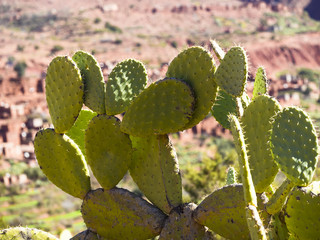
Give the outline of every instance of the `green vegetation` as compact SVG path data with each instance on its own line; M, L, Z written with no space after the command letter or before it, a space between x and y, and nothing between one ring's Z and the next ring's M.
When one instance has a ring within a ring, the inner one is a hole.
M118 27L114 25L110 24L112 23L106 22L105 24L105 28L109 31L113 33L122 33L122 30Z
M20 79L21 78L25 75L25 71L27 67L27 64L23 61L19 61L21 62L17 62L14 67L14 71L17 73L17 77Z
M62 51L64 48L60 45L54 45L50 51L51 54L53 55L60 51Z

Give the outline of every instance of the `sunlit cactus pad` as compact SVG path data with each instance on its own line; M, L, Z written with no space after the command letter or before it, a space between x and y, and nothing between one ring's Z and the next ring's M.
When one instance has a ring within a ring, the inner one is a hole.
M95 231L101 236L111 240L124 239L129 239L143 240L155 237L155 236L159 235L164 223L166 216L156 207L134 194L124 189L116 188L109 190L99 189L89 192L84 199L81 210L84 221L87 227Z
M97 115L98 114L90 110L86 110L82 109L80 112L78 117L76 121L69 131L65 134L68 136L76 143L82 152L83 155L85 155L85 145L84 141L85 131L86 130L91 119Z
M233 96L238 97L242 95L246 83L248 71L248 66L246 54L243 48L239 47L232 47L226 54L222 60L214 76L214 78L218 85L220 87L228 93Z
M36 229L24 227L16 227L12 228L4 229L0 230L0 240L57 240L59 239L49 233Z
M257 70L255 78L253 93L253 99L259 96L260 95L267 94L267 78L265 70L263 67L259 67Z
M75 197L81 198L81 200L90 189L90 181L89 172L84 158L78 146L67 136L58 134L52 129L44 129L46 130L41 130L36 134L34 142L35 153L37 158L38 163L43 172L48 178L53 183L64 191Z
M89 164L94 175L103 188L109 189L115 186L123 177L127 171L131 161L132 151L131 142L129 136L120 131L120 121L116 117L105 115L99 115L93 118L89 124L85 134L85 145L87 160L88 164Z
M290 194L285 211L285 221L287 225L289 231L298 239L319 239L320 237L320 182L314 182L307 187L297 188Z
M186 203L174 209L169 215L169 216L165 222L165 224L160 236L159 240L172 240L170 239L179 240L192 240L196 239L207 240L214 239L211 233L207 229L207 228L194 221L192 214L197 206L193 203Z
M165 79L152 84L146 89L135 99L125 115L121 124L121 130L124 132L133 136L145 136L155 134L165 134L179 131L188 123L193 113L194 101L193 93L188 85L182 81L174 79Z
M132 163L130 167L130 173L133 179L137 184L139 188L149 200L166 213L169 214L172 208L176 207L182 203L182 185L177 156L167 135L153 135L145 138L135 137L131 137L132 142L132 146L134 150L132 159Z
M147 72L144 66L141 62L134 59L127 59L117 64L113 69L109 75L107 83L106 92L106 110L107 114L112 115L118 114L126 111L129 106L134 99L139 95L142 90L146 87L148 78L147 76Z
M82 51L78 51L71 57L75 62L80 70L84 84L84 104L92 110L100 114L105 113L105 99L104 101L105 93L105 85L104 81L103 74L99 65L95 58L90 54L86 52Z
M215 100L216 95L217 87L216 83L214 81L213 76L215 69L214 61L211 55L204 48L200 47L191 47L181 52L177 57L173 59L168 68L166 76L183 80L190 86L194 92L196 100L195 103L195 110L190 120L186 126L183 127L186 129L192 127L198 123L207 115L211 108Z
M273 159L269 143L270 139L270 131L272 127L273 118L280 109L281 107L276 100L266 95L262 95L256 97L244 111L243 117L241 119L247 146L248 157L251 173L256 192L261 193L273 182L274 178L278 172L278 168Z
M286 108L275 117L275 121L273 125L271 137L271 146L275 161L276 161L280 168L292 182L299 186L306 186L311 182L316 166L318 159L318 146L317 135L310 119L303 110L293 107Z
M47 70L46 81L45 90L46 88L46 97L51 118L56 132L59 133L65 133L71 128L75 121L81 109L83 104L83 100L84 88L81 76L80 71L73 60L67 56L58 56L52 60Z

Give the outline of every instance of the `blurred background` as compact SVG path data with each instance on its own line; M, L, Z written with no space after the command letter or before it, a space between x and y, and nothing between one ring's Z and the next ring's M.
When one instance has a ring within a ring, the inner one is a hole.
M73 235L85 229L80 211L81 201L66 194L49 182L38 167L35 157L32 140L39 129L51 126L45 97L44 86L47 67L53 57L60 55L71 55L79 49L86 51L94 55L100 64L106 81L110 72L115 64L127 58L135 58L143 62L147 68L150 82L164 78L168 64L179 52L189 46L200 45L211 51L209 39L216 39L225 50L237 44L245 48L249 57L249 80L247 86L249 96L252 90L255 71L260 65L265 67L270 83L269 94L277 98L283 106L299 105L309 113L318 128L320 121L320 2L315 0L270 0L266 1L214 0L201 1L191 0L67 0L0 0L0 229L10 226L25 226L36 227L59 236L65 228ZM202 122L193 128L178 134L172 134L171 138L177 151L183 179L183 192L185 201L200 202L202 198L225 184L226 169L230 166L237 168L237 157L230 132L222 128L209 114ZM140 194L142 194L127 174L119 185ZM98 183L93 179L93 187L99 187ZM320 179L319 167L315 178Z

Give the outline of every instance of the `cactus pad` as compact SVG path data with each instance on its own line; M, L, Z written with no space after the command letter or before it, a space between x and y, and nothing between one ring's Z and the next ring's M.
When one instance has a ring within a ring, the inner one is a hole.
M152 84L146 89L135 99L125 115L121 124L121 130L133 136L143 136L155 134L165 134L180 131L189 121L193 112L193 106L194 100L192 92L189 86L184 82L174 79L165 79Z
M246 141L247 147L249 164L254 185L257 193L262 193L273 182L274 178L278 172L278 168L273 159L269 143L270 139L270 131L272 127L273 117L280 111L281 105L274 99L266 95L262 95L256 97L244 111L243 117L241 119L243 129Z
M38 132L35 137L34 144L35 152L38 163L40 167L49 180L64 191L71 195L82 199L90 189L90 180L88 168L84 158L78 146L67 136L58 134L52 129L45 129Z
M12 228L4 229L0 230L0 239L3 240L57 240L59 239L49 233L36 229L24 227L16 227Z
M225 53L218 43L218 42L214 40L210 40L213 50L215 54L219 60L220 61L224 58L225 54Z
M160 233L166 217L160 210L138 196L124 189L116 188L109 190L99 189L89 192L84 199L81 210L84 221L87 227L98 233L99 235L108 239L131 239L142 240L152 238L156 236Z
M300 188L296 188L289 196L285 211L285 221L287 225L289 232L294 235L298 239L319 239L320 233L320 182L314 182L307 187Z
M247 223L246 216L246 203L244 199L244 195L243 188L242 184L233 184L224 187L215 191L203 200L199 205L194 212L193 216L196 221L202 225L208 226L211 230L225 238L233 240L246 239L250 239L250 235ZM264 210L265 199L261 198L258 198L258 204L259 208ZM266 212L263 210L264 224L267 225L270 219Z
M317 135L310 119L303 110L293 107L288 107L276 115L271 134L271 147L275 160L280 168L293 183L298 186L305 186L309 184L313 177L318 159L318 150Z
M76 143L82 152L83 155L85 155L85 145L84 141L85 131L86 130L91 119L97 115L97 113L93 112L90 110L81 110L79 115L76 121L69 131L65 134L68 136Z
M103 238L99 236L95 233L88 229L84 231L71 238L70 240L102 240Z
M120 131L120 121L116 117L104 115L99 115L93 118L89 124L85 134L85 145L87 160L94 175L103 188L109 189L115 186L123 177L127 171L131 161L132 151L131 142L129 136Z
M216 82L215 84L213 77L215 69L214 61L212 57L204 48L198 47L191 47L182 52L170 63L166 76L175 78L180 79L186 82L190 85L195 95L195 110L192 117L188 123L184 128L185 129L192 127L201 121L207 115L211 108L215 100L217 88Z
M267 78L265 70L263 67L259 67L256 73L255 82L254 81L253 97L252 97L253 99L260 95L267 94Z
M128 59L117 64L111 72L108 78L106 89L106 110L107 114L112 115L118 114L126 111L129 106L134 99L139 95L142 90L146 87L148 79L146 69L142 63L134 59Z
M167 135L153 135L145 138L131 137L132 142L132 146L134 150L133 154L132 163L130 167L130 173L133 179L137 184L140 189L150 201L166 213L170 213L171 210L182 203L182 189L181 178L176 154Z
M84 86L83 85L81 76L80 71L72 59L66 56L58 56L52 60L47 70L46 83L45 87L46 89L46 97L51 118L56 132L59 133L65 133L71 128L75 121L82 107L83 103Z
M196 239L207 240L214 239L211 233L207 229L207 228L201 225L194 221L192 217L193 212L197 206L193 203L186 203L176 208L172 211L167 219L163 228L161 232L159 240L172 240L170 239L178 240L192 240Z
M84 104L92 110L100 114L105 114L105 85L104 81L103 74L99 65L99 64L93 56L83 51L77 51L72 58L76 63L81 73L84 84Z
M224 90L229 94L233 96L238 97L242 95L246 83L248 71L247 57L245 52L243 48L239 47L232 47L226 54L222 60L214 76L214 78L219 87L220 87Z

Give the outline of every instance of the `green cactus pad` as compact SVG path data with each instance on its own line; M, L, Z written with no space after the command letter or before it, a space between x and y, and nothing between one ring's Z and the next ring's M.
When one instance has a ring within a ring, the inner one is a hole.
M78 146L67 136L58 134L52 129L45 129L39 131L36 135L34 141L35 154L40 167L49 180L64 191L73 196L82 199L90 189L90 177L86 162Z
M80 70L84 84L84 103L87 107L96 112L100 114L105 114L105 85L102 71L99 64L93 56L83 51L78 51L72 57L73 61L75 61L77 65Z
M111 72L108 78L106 89L106 110L107 114L112 115L118 114L123 112L127 110L131 103L140 93L146 87L148 79L146 69L142 63L134 59L128 59L117 64Z
M0 230L0 240L57 240L59 239L49 233L42 231L38 229L23 227L16 227L12 228L4 229Z
M279 112L281 108L280 104L275 99L265 95L261 95L256 97L244 111L243 117L241 119L242 125L247 146L249 164L254 185L257 193L262 193L273 181L279 169L273 159L270 147L270 131L272 127L273 119L277 112Z
M81 76L80 71L72 59L66 56L58 56L52 60L47 70L46 83L45 87L46 89L46 97L50 114L56 133L64 133L68 131L73 125L76 120L81 109L83 104L83 100L84 88Z
M79 115L76 121L69 131L65 134L68 136L77 144L82 152L83 155L85 155L85 145L84 141L85 131L86 130L91 119L97 115L97 113L93 112L90 110L81 110Z
M253 97L252 97L253 99L260 95L267 94L267 78L265 70L263 67L259 67L256 73L255 82L254 81Z
M206 226L216 233L227 239L233 240L250 239L250 235L247 223L246 214L246 203L244 199L243 184L231 184L215 191L203 200L196 209L193 214L194 219L199 223ZM260 210L263 210L261 214L264 220L264 225L268 225L270 218L264 209L265 200L262 196L258 198L258 205Z
M111 240L128 239L143 240L155 237L160 233L166 218L166 215L157 208L138 196L124 189L116 188L109 190L99 189L89 192L84 199L81 209L82 215L86 226L96 232L101 236Z
M167 219L163 228L160 235L159 240L172 240L170 239L179 240L193 240L197 239L206 240L214 239L211 233L204 226L199 224L193 219L192 215L197 206L193 203L186 203L176 208L172 211Z
M209 112L215 100L217 88L216 82L215 84L213 77L215 70L214 60L210 54L204 48L200 47L192 47L185 50L178 55L170 64L167 71L166 76L175 78L180 79L186 82L190 85L195 95L195 109L191 119L185 127L184 125L184 129L191 128L205 118Z
M214 40L210 40L213 50L215 54L219 60L220 61L224 58L225 54L225 53L218 43L218 42Z
M222 60L214 76L214 78L219 87L220 87L224 90L229 94L235 97L238 97L242 95L246 83L248 71L247 57L245 52L243 48L239 47L232 47L226 54Z
M236 171L233 167L229 167L228 169L226 181L226 185L235 184L237 183L237 175L236 177L237 173Z
M276 115L271 134L271 147L274 158L279 167L294 184L298 186L306 186L311 182L318 160L318 150L317 135L311 120L303 110L293 107L288 107Z
M288 199L285 211L285 220L288 229L290 233L296 237L296 239L319 239L320 235L320 182L314 182L307 187L300 188L296 188L290 195Z
M125 115L121 124L121 130L133 136L145 136L155 134L165 134L180 131L189 121L193 112L193 106L194 100L192 92L189 86L184 82L174 79L165 79L152 84L146 89L135 99Z
M99 115L94 117L89 124L85 134L85 147L88 164L89 164L94 175L103 188L108 189L113 188L123 177L127 171L131 161L132 151L131 142L129 136L120 131L120 121L116 117L105 115Z
M182 189L181 178L178 164L178 160L174 149L167 135L153 135L145 138L135 137L131 137L132 142L132 146L134 150L133 154L132 163L130 167L130 173L133 179L137 184L139 188L151 202L167 214L175 207L182 203Z

